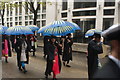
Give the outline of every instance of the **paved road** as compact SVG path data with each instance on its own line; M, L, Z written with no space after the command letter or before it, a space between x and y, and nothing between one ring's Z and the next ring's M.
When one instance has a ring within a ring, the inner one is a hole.
M2 77L5 78L44 78L44 74L46 62L44 58L42 57L43 55L43 51L41 47L40 46L37 50L36 57L32 57L32 54L30 54L30 64L26 65L26 67L28 71L26 74L24 74L17 69L16 62L16 53L13 53L13 55L10 59L9 57L9 63L6 64L4 61L3 57L2 60ZM74 52L73 55L73 61L71 62L71 66L73 67L69 68L62 66L62 69L61 74L57 75L58 78L85 78L89 77L87 75L87 66L86 55L82 53L80 53ZM49 77L52 78L52 76Z

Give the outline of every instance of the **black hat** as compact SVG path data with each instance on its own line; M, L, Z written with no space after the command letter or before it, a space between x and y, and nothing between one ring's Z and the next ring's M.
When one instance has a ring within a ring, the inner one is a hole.
M118 25L114 25L109 28L103 32L102 31L102 36L108 40L110 41L111 40L120 40L120 24L116 24Z
M95 33L94 33L93 37L96 38L101 38L101 34Z

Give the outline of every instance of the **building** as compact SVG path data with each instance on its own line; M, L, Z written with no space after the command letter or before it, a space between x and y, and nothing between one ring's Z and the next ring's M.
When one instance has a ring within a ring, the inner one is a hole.
M55 20L62 20L75 22L77 24L82 28L82 31L77 31L73 34L74 36L74 41L77 42L83 42L83 43L87 41L84 36L85 32L90 29L92 28L101 29L99 30L104 30L111 26L111 25L120 23L120 22L118 22L120 18L119 17L120 13L120 9L119 2L120 0L96 0L89 2L84 2L84 0L46 0L39 0L42 2L46 2L45 6L41 5L38 12L37 17L37 26L41 27ZM5 25L11 27L11 26L20 25L32 25L33 23L33 15L29 10L24 8L25 7L19 7L19 9L14 9L16 8L12 9L14 10L6 9L4 18L5 20ZM18 4L22 4L22 2L17 1L13 1L13 2ZM37 5L37 1L36 3L35 7ZM57 3L55 2L57 1Z

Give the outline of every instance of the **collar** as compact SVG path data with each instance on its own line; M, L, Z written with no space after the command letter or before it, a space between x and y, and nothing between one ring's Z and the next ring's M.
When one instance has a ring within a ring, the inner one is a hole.
M109 55L109 58L113 60L118 66L120 69L120 60L119 60L113 56L111 55Z

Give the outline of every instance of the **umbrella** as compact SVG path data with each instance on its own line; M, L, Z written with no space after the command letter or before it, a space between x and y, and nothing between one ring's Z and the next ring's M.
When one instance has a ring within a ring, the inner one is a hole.
M85 34L85 37L92 36L96 33L99 34L101 34L102 31L97 29L92 29L88 30Z
M0 34L5 34L5 32L8 28L8 27L1 25L0 26Z
M9 27L6 32L7 35L22 35L22 34L26 35L30 34L34 34L30 28L23 26L15 26L13 27Z
M51 23L48 25L44 27L39 29L38 32L38 33L42 33L44 35L50 35L59 36L63 36L69 33L72 33L76 31L74 30L80 30L80 27L76 24L72 22L62 21L53 21L55 22Z
M29 25L25 27L29 27L32 31L40 30L39 29L37 26L33 25Z

